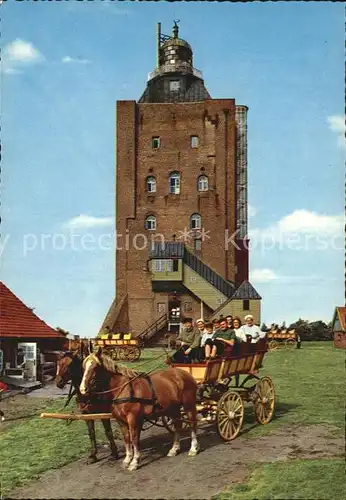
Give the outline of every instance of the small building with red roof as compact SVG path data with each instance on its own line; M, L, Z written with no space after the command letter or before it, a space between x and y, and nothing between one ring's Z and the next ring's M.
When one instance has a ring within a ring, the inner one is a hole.
M334 341L335 347L340 348L346 348L346 306L340 307L335 307L334 314L332 322L332 330Z
M46 351L62 350L66 342L66 337L60 332L50 326L41 319L12 292L4 283L0 282L0 376L3 375L32 380L36 380L37 374L37 368L41 361L41 355Z

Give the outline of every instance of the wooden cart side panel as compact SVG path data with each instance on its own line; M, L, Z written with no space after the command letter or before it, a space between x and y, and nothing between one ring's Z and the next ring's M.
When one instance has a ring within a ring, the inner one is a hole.
M205 374L205 377L204 382L216 382L219 378L220 372L222 368L223 363L223 359L217 359L214 361L215 360L208 362L207 367Z
M256 353L255 355L249 356L246 358L244 366L244 370L247 372L250 372L254 363L255 357L256 359Z
M208 367L204 364L175 364L171 367L182 369L182 370L187 372L195 379L197 383L202 383L205 379L206 372Z
M261 366L265 353L266 352L260 352L256 354L254 358L252 368L251 366L251 371L255 371L259 369Z

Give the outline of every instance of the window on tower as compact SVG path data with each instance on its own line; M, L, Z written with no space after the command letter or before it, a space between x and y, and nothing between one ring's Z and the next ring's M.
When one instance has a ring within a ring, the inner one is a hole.
M198 177L198 190L199 192L208 191L208 178L206 175L202 175Z
M160 137L152 137L152 149L159 149L160 147Z
M170 83L170 91L177 92L175 91L179 91L180 87L180 80L171 80Z
M196 214L192 214L190 218L190 227L192 230L197 229L201 229L202 227L202 219L200 215L201 214L194 213Z
M145 221L145 229L150 230L156 230L156 217L152 215L151 215L147 217Z
M155 193L156 191L156 180L154 176L148 176L146 180L146 189L148 193Z
M170 174L169 179L169 193L172 194L180 194L180 175L178 172L174 172Z
M200 239L195 239L194 242L194 250L197 251L201 251L202 245L202 240Z
M199 137L197 136L191 136L190 141L191 148L198 148L199 144Z

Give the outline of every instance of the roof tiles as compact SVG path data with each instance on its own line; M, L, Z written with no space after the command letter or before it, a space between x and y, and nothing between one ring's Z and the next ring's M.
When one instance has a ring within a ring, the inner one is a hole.
M48 325L46 323L33 313L32 309L28 307L17 297L0 281L0 337L15 337L50 338L60 338L64 336Z

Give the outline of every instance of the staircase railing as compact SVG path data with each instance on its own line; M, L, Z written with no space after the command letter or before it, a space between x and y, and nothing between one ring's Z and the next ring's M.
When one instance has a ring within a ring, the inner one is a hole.
M191 253L185 248L184 255L184 262L198 274L211 284L218 290L223 293L227 297L231 297L234 293L235 289L235 285L231 282L226 280L207 265L196 256Z
M168 320L166 312L165 314L160 317L156 320L138 335L138 337L141 341L146 342L151 338L168 323Z

